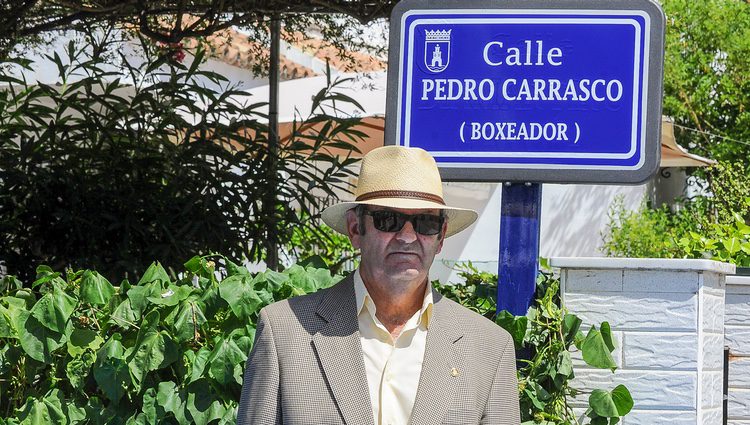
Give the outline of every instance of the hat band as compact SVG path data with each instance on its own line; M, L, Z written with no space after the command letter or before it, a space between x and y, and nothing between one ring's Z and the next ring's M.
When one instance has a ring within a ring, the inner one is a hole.
M355 201L364 201L377 198L404 198L424 200L438 203L445 206L444 200L440 196L433 194L423 192L399 190L382 190L380 191L375 191L363 194L357 197Z

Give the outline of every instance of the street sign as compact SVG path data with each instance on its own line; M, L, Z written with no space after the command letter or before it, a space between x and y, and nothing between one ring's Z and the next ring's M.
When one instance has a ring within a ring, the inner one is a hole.
M583 183L641 183L654 174L659 165L664 27L664 15L660 8L650 0L496 1L404 0L395 6L391 19L386 134L385 143L424 148L434 156L445 180Z

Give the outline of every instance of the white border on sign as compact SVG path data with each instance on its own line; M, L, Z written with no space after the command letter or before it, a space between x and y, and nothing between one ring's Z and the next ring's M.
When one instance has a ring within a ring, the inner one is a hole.
M447 151L429 152L435 157L481 157L560 158L603 159L627 160L633 157L637 151L638 140L637 123L641 128L640 141L641 155L637 164L630 166L603 165L549 164L521 163L476 163L440 162L441 166L450 168L469 167L547 169L567 168L580 169L598 169L621 170L640 169L645 162L646 104L648 97L648 76L649 56L644 54L643 64L640 63L641 49L640 39L642 30L648 35L650 31L650 17L646 12L634 10L541 10L523 9L519 10L452 9L412 10L402 15L401 30L402 48L406 31L405 20L412 15L481 14L511 15L518 14L558 15L639 16L644 19L646 29L642 29L640 23L634 19L588 18L555 18L551 17L525 18L449 18L417 19L409 26L409 51L408 64L404 68L404 49L400 48L399 57L402 73L406 72L406 78L399 78L396 131L396 140L401 141L403 93L404 79L407 85L406 98L406 111L404 126L408 126L410 122L410 112L414 48L414 27L421 24L471 24L480 23L531 24L549 23L562 24L620 24L631 25L635 28L634 76L634 90L632 116L634 125L632 129L630 152L623 154L587 154L559 152L475 152ZM638 121L639 76L641 69L643 92L641 103L641 122ZM647 35L644 39L644 51L649 52L650 40ZM409 146L409 134L405 133L404 146Z

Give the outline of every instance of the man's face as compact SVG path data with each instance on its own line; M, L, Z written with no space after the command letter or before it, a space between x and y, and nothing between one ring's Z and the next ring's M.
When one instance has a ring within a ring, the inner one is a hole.
M373 224L373 218L365 213L359 219L353 209L347 213L347 227L353 246L361 250L361 270L375 279L383 283L387 281L424 281L435 255L440 252L447 227L447 223L443 224L440 235L423 235L416 232L411 222L407 221L398 232L388 232L377 230ZM423 214L440 215L439 209L399 209L374 206L367 206L367 211L390 210L409 215ZM364 222L364 234L360 234L358 222L361 218Z

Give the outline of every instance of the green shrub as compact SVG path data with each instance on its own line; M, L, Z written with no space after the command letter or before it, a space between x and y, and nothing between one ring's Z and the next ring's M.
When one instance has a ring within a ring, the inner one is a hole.
M271 302L311 292L333 285L341 276L333 276L326 270L295 265L282 272L268 271L254 275L223 257L211 257L227 266L217 274L215 263L206 257L194 257L184 265L186 270L179 278L171 277L159 263L152 264L136 284L124 280L116 287L96 271L86 270L60 274L47 267L39 267L36 281L28 287L10 275L0 282L0 423L58 424L235 424L245 361L253 343L258 310Z
M707 170L706 175L711 196L700 196L677 203L674 210L665 205L657 209L650 208L645 200L637 211L630 211L624 208L621 198L616 200L610 208L608 228L604 235L603 252L609 256L644 258L705 258L732 263L741 266L750 266L750 194L750 178L741 164L727 164L721 163Z
M351 149L363 134L355 128L359 120L332 117L323 111L328 104L352 101L336 91L338 80L314 97L312 116L300 118L293 136L275 148L268 144L266 117L254 99L236 100L244 94L219 74L200 69L204 56L201 50L190 53L191 65L177 62L174 53L145 43L138 53L144 55L141 65L118 50L124 44L107 39L92 45L69 44L66 53L50 53L48 58L57 65L59 82L55 85L33 84L12 74L29 70L35 65L21 59L0 62L0 257L10 273L33 280L35 264L48 264L56 269L90 267L109 277L136 276L156 257L167 268L179 269L185 257L220 251L235 259L261 260L267 257L267 241L272 239L282 246L292 238L292 229L309 226L298 214L299 207L309 213L322 198L333 197L338 190L348 190L353 159L328 154L330 148Z
M496 312L497 275L477 270L471 263L459 265L459 275L466 281L463 285L443 285L436 281L432 285L444 295L493 320L509 332L520 355L519 362L524 365L518 369L519 391L522 425L566 425L579 424L570 406L570 399L580 395L580 391L569 385L574 376L571 354L574 347L581 352L583 360L590 366L614 371L617 367L611 354L615 348L609 323L603 322L599 327L591 326L585 336L580 330L582 323L581 319L560 306L559 280L550 273L539 272L535 298L526 316L515 316L506 311ZM586 412L591 424L615 424L633 408L633 401L628 389L621 384L610 391L594 389L588 399L589 407Z
M679 238L692 232L696 233L701 232L708 224L706 220L706 205L697 201L683 204L675 213L665 204L658 209L652 209L646 202L642 202L638 210L632 211L625 208L621 198L616 198L610 208L607 230L603 236L604 240L602 251L609 256L620 256L640 258L679 258L685 255L684 251L676 242Z

